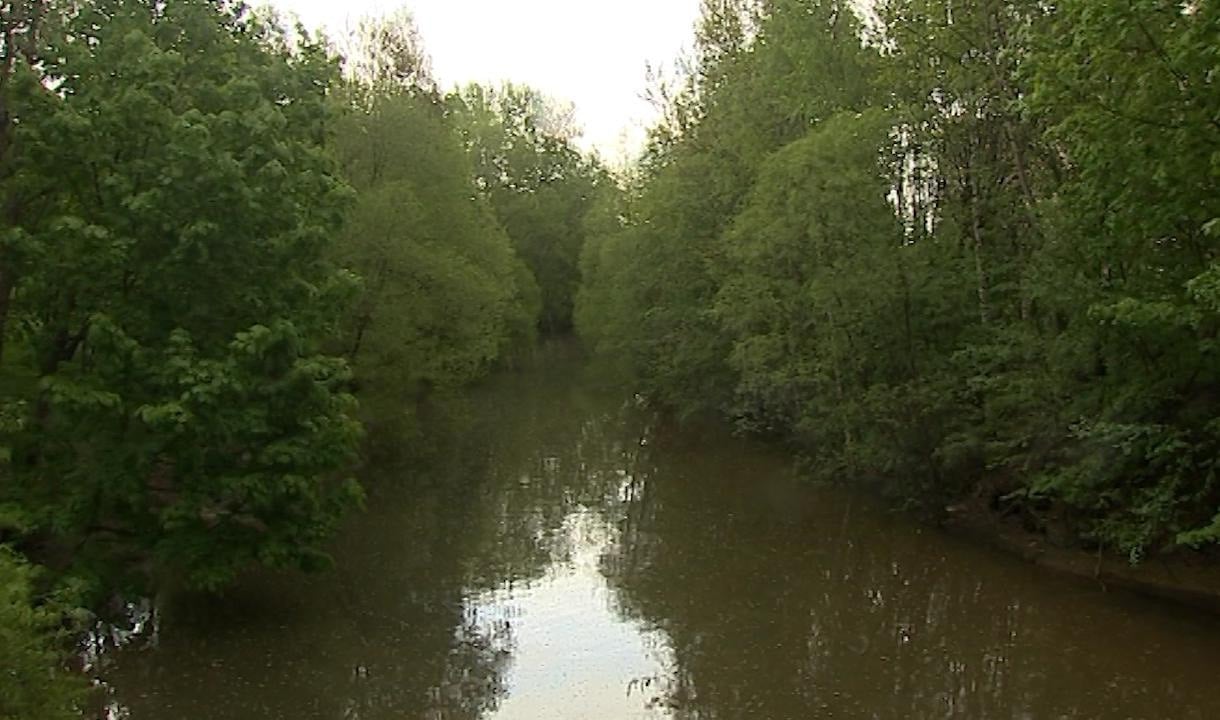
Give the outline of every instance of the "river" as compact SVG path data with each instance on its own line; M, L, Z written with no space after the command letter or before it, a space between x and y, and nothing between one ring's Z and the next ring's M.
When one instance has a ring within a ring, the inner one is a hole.
M1220 718L1220 622L1210 617L1056 576L929 528L860 493L805 484L782 449L731 436L724 428L665 424L621 392L598 383L570 346L554 343L529 370L502 374L428 422L430 430L409 442L428 450L429 461L385 462L365 474L370 498L336 544L337 569L315 577L253 573L220 600L192 593L167 594L152 608L133 604L134 633L112 628L96 637L90 660L110 699L104 716L129 720L422 719L538 720L911 718Z

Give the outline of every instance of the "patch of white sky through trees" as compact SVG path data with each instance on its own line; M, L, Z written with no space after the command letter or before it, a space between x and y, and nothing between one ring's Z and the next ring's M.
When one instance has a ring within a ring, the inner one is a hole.
M656 112L644 99L647 66L672 69L681 53L690 45L700 0L408 0L402 3L391 0L269 0L280 12L297 15L307 27L323 29L337 39L350 31L362 17L387 15L405 7L414 18L442 88L473 82L496 85L505 80L527 84L560 101L574 103L576 122L583 131L581 145L598 151L608 162L620 162L638 151Z

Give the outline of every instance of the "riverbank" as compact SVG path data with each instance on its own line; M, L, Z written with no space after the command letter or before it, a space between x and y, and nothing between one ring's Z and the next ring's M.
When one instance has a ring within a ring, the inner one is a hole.
M1069 578L1102 591L1121 590L1156 600L1182 605L1220 617L1220 554L1195 551L1180 546L1167 553L1149 556L1134 566L1126 557L1110 552L1099 553L1073 545L1080 538L1062 527L1056 534L1027 529L1018 515L1006 514L996 507L995 499L1003 494L992 489L950 505L940 514L924 509L910 513L913 523L937 526L955 539L986 550L995 550L1018 558L1050 574ZM749 434L753 442L765 444L790 457L802 458L802 448L781 439ZM696 420L687 419L681 422L688 429L721 427L725 422L713 416L704 416ZM887 493L879 482L857 489L883 503Z
M1220 615L1220 565L1211 555L1181 550L1147 559L1136 565L1119 556L1058 545L1044 534L1030 531L1013 519L1003 517L979 503L950 506L941 526L950 534L1018 557L1051 573L1067 576L1096 585L1105 590L1116 588L1157 599L1176 603Z

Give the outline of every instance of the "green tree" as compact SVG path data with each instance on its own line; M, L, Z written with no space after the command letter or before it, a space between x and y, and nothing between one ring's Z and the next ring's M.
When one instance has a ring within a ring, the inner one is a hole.
M78 703L83 698L84 682L67 674L64 668L65 657L61 618L53 603L44 602L35 597L36 571L21 558L5 546L0 546L0 669L0 720L73 720L80 717Z
M769 157L750 196L726 237L726 266L733 270L722 285L716 300L716 315L734 339L731 362L739 374L737 411L744 420L761 429L794 432L828 451L827 458L846 461L824 467L844 467L860 472L892 464L901 447L889 433L872 400L886 384L909 380L912 344L904 289L910 285L907 257L915 248L903 248L901 227L887 198L890 183L881 157L893 124L887 115L874 111L864 115L843 112L820 124L806 136Z
M1030 105L1050 127L1049 137L1069 165L1049 207L1057 240L1050 250L1058 269L1059 302L1071 313L1070 333L1064 337L1080 359L1073 389L1077 419L1073 427L1071 452L1033 486L1033 494L1054 497L1084 515L1086 532L1135 556L1178 541L1193 544L1220 541L1220 419L1215 398L1220 397L1220 356L1217 349L1220 203L1213 190L1220 175L1220 93L1216 93L1216 39L1220 34L1220 11L1211 3L1117 2L1065 2L1039 24L1031 75Z
M473 158L476 178L522 260L536 279L541 295L540 329L551 333L571 329L575 293L580 283L579 258L584 241L583 217L590 208L598 187L607 182L604 171L575 147L576 132L570 110L530 88L508 84L498 90L472 85L446 98L449 109L463 133Z
M319 342L331 331L349 283L327 262L325 250L338 227L350 197L325 150L329 124L326 95L338 69L320 45L249 16L237 3L99 0L71 5L63 30L50 38L34 87L12 97L15 123L7 183L39 204L39 211L9 219L8 247L21 246L23 262L10 307L9 340L17 340L4 371L33 379L7 401L17 417L6 439L12 451L0 492L66 543L84 544L78 559L119 562L107 580L134 568L181 572L194 584L216 588L250 562L312 568L326 560L320 546L344 509L359 499L355 485L338 477L352 459L359 433L344 364L318 354Z
M416 38L408 16L399 17L363 23L367 44L360 48L354 76L345 93L347 103L333 143L345 176L357 192L357 200L333 253L336 260L361 278L361 289L341 332L342 350L354 363L360 384L368 396L366 416L386 421L412 411L409 398L433 388L456 388L485 374L497 360L533 341L539 293L529 271L517 255L488 202L476 186L472 162L461 135L432 87L418 42L405 53L396 38Z
M16 229L23 216L42 211L39 194L28 187L16 176L19 168L20 148L16 146L17 122L24 106L34 104L45 97L36 68L41 62L46 46L45 38L51 33L46 26L53 25L57 17L46 0L28 0L20 2L7 3L0 11L0 197L6 210L2 219L4 232L0 237L0 361L3 356L13 293L28 257L27 237Z
M861 44L860 24L850 9L834 3L705 1L697 34L697 63L681 92L669 99L677 108L666 116L676 118L655 138L632 196L627 228L590 242L588 264L614 271L614 278L589 279L579 317L609 316L618 320L599 327L584 325L578 329L600 350L624 355L650 397L686 412L729 410L738 378L728 361L734 337L722 326L713 309L720 285L738 271L724 235L748 194L767 156L804 135L814 126L844 109L864 110L872 97L876 55Z

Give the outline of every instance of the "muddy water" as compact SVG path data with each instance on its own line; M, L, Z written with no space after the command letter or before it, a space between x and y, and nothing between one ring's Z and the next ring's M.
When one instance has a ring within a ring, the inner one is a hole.
M613 389L598 388L568 348L556 346L531 370L501 377L437 419L413 443L433 458L401 467L388 462L368 473L370 503L337 544L338 570L316 578L264 574L248 578L221 601L185 593L161 599L139 634L103 654L97 669L110 690L109 716L134 720L361 719L628 720L634 718L1032 718L1220 718L1220 622L1050 575L921 526L858 494L803 485L782 452L707 427L679 429L661 423Z

